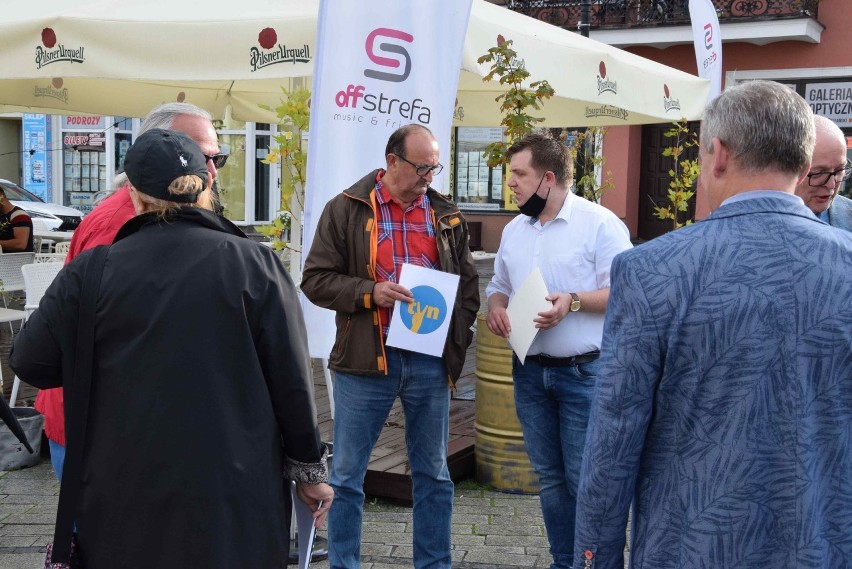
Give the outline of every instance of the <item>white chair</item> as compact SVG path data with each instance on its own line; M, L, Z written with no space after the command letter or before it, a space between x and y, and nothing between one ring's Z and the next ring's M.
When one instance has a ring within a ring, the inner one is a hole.
M34 261L34 253L5 253L0 255L0 288L1 286L4 307L8 309L8 297L10 293L24 291L24 286L23 275L21 271L21 267L26 264L32 264ZM12 332L14 331L10 320L9 325Z
M18 320L23 321L26 317L27 313L24 311L5 308L0 308L0 322L8 322L11 329L11 323ZM9 404L10 408L14 408L20 381L16 376L13 387ZM0 392L2 392L3 379L2 376L2 366L0 366Z
M35 264L46 263L59 263L64 264L66 259L67 255L63 253L36 253L34 259Z
M34 253L3 253L0 257L0 280L2 283L2 291L8 292L24 291L24 282L21 267L27 264L32 264L34 260Z
M21 269L25 286L25 291L26 297L24 309L27 317L37 308L41 299L56 276L63 268L63 264L52 262L54 263L40 263L24 265Z
M62 270L63 266L61 263L38 263L24 265L21 269L22 274L25 285L26 297L24 311L9 311L14 312L21 313L23 317L18 319L26 320L39 305L40 300L58 273ZM10 406L14 407L20 385L20 380L16 375L15 377L10 399Z
M35 254L44 253L49 253L53 251L54 241L50 239L38 236L33 236L33 251Z
M70 249L70 241L63 241L55 243L54 252L58 254L61 253L68 254Z

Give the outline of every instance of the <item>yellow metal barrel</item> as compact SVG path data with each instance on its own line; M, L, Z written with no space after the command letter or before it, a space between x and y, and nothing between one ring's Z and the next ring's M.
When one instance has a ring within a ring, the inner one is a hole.
M512 366L512 351L505 339L493 334L487 327L485 313L477 316L475 448L477 482L490 485L501 491L521 493L537 493L539 489L538 479L529 461L515 407L513 389Z

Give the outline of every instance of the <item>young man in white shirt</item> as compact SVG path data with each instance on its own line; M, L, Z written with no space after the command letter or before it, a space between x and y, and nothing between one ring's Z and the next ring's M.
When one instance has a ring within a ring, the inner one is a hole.
M506 310L510 298L534 269L539 268L546 283L552 308L539 314L534 320L540 330L523 364L513 356L514 390L517 410L530 460L540 479L540 500L553 558L552 569L570 568L572 561L576 496L586 429L597 372L605 312L609 294L611 261L615 255L631 247L627 227L610 211L571 193L571 158L562 142L545 135L534 134L514 143L508 151L511 177L508 184L516 196L521 213L504 228L494 267L494 275L486 290L488 297L487 325L493 333L506 337L511 330Z

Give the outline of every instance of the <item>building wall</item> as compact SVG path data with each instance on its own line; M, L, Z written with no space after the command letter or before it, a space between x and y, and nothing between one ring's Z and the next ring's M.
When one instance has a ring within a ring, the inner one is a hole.
M603 152L607 160L603 167L604 171L612 172L613 188L604 192L602 196L601 203L616 214L627 226L630 231L631 236L635 236L638 224L638 197L639 171L641 160L641 127L621 126L623 127L610 127L604 139ZM636 188L631 193L631 188Z
M21 163L21 141L20 137L21 123L20 119L0 119L0 178L6 179L16 183L20 183Z
M818 44L791 41L774 43L761 46L741 42L725 43L723 38L723 51L722 55L724 71L805 68L852 67L852 42L847 24L852 16L852 2L846 1L822 1L819 6L818 19L825 27ZM697 68L692 44L676 46L662 50L651 47L634 47L627 50L636 54L682 70L692 74L697 74ZM724 37L724 26L722 32Z
M511 214L477 214L466 211L462 211L464 217L468 224L481 224L480 248L484 251L494 253L498 250L503 229L515 216ZM471 231L478 231L474 229Z
M789 41L773 43L761 46L743 42L723 43L723 83L726 76L736 79L738 74L749 78L749 72L768 71L769 78L779 80L790 79L788 70L813 69L812 77L826 77L837 76L839 80L852 81L852 43L848 29L843 23L852 20L852 1L820 2L818 19L825 27L818 44ZM607 158L607 167L618 173L617 184L623 188L626 209L620 212L621 200L613 207L605 195L604 203L625 219L632 236L636 235L638 220L635 210L641 198L639 172L641 161L641 127L620 127L611 129L604 146L604 154ZM697 74L694 48L690 44L660 49L645 46L629 48L627 51L692 74ZM696 217L701 220L711 212L699 190L696 206ZM777 75L770 72L778 69Z

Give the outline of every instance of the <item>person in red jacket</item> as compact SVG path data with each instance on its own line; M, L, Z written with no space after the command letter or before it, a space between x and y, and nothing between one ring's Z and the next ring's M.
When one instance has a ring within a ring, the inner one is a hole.
M180 131L188 135L199 145L207 161L208 177L207 186L211 188L218 173L217 168L224 167L228 155L221 154L215 129L210 114L197 106L187 103L167 103L154 108L143 121L139 135L155 128ZM135 213L129 192L127 177L122 173L116 178L115 186L120 188L100 203L83 220L74 233L66 261L66 265L82 252L97 246L111 244L119 230ZM38 391L35 408L45 416L45 433L49 442L52 463L57 479L61 481L65 454L65 425L63 387Z

